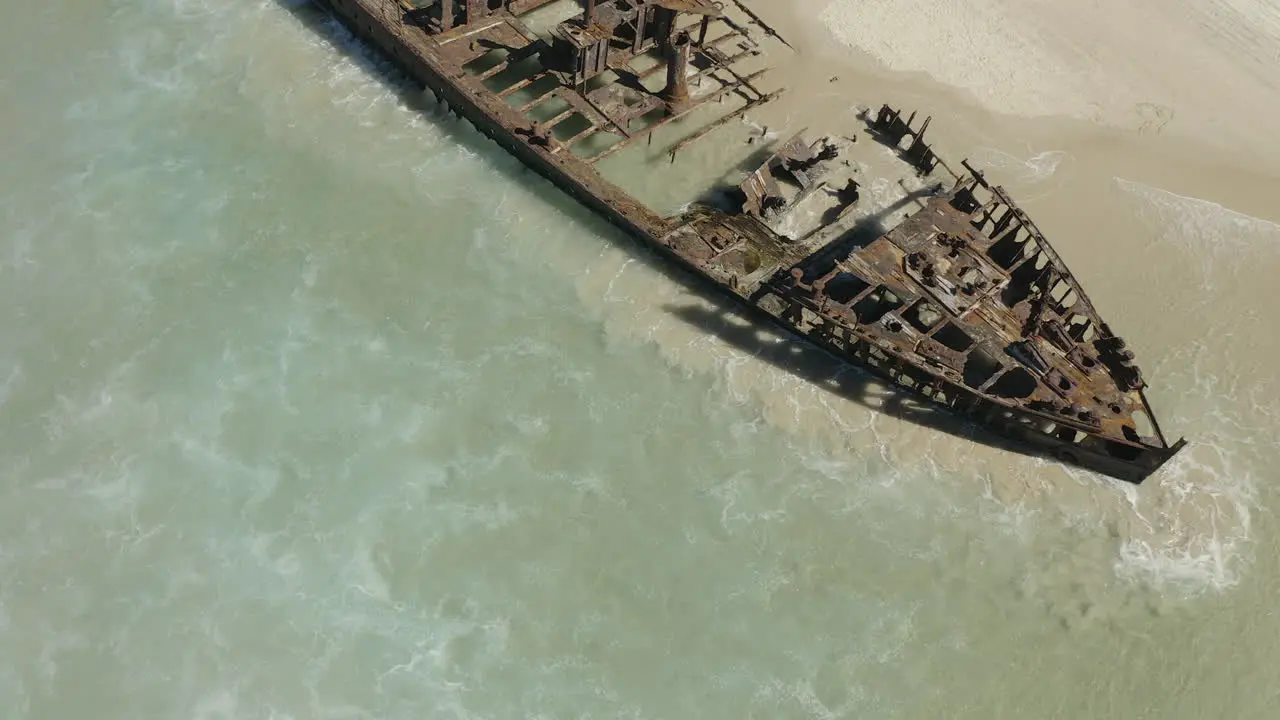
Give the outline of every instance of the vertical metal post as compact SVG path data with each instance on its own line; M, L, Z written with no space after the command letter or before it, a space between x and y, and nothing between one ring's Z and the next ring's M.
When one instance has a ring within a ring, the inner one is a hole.
M661 47L669 43L677 26L678 12L661 6L653 6L654 38L657 44Z
M584 25L589 28L594 23L595 19L596 0L585 0Z
M700 23L699 36L697 44L700 48L705 45L711 18L708 16L704 15Z
M441 31L446 32L453 28L454 21L454 4L455 0L440 0L441 12Z
M651 7L647 5L640 5L635 8L635 35L633 40L632 49L632 53L639 53L641 47L643 43L650 16Z
M669 113L673 114L681 112L690 100L687 73L691 53L692 41L687 32L681 32L672 38L668 51L669 55L667 85L663 92Z

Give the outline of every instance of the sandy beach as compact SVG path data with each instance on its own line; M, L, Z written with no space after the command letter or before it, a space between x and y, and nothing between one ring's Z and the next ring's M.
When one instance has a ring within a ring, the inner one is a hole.
M897 73L918 73L959 90L990 111L1025 117L1073 118L1143 134L1161 134L1188 140L1198 140L1237 150L1247 148L1250 157L1264 156L1274 171L1280 151L1274 128L1280 109L1280 8L1267 0L1116 0L1083 2L995 0L799 0L794 11L825 27L838 41Z

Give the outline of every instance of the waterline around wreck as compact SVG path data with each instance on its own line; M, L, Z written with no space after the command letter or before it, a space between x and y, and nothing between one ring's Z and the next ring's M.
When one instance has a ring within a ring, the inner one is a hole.
M877 113L860 112L868 137L897 156L915 175L889 170L888 178L849 157L860 147L845 123L825 129L815 142L801 133L724 165L705 178L684 170L662 185L693 183L681 205L690 209L672 217L624 188L634 177L660 174L657 168L610 173L605 166L658 138L672 164L695 142L771 105L787 88L760 79L771 71L769 53L747 29L777 40L777 32L740 2L721 7L706 0L685 0L672 6L588 2L583 8L567 0L529 0L499 9L471 2L460 19L451 3L404 12L393 0L333 0L324 4L357 35L366 39L522 163L731 302L912 393L917 417L935 426L939 408L979 424L1001 448L1044 456L1117 478L1141 483L1186 445L1164 434L1145 390L1150 387L1125 339L1114 333L1056 250L1007 191L965 162L948 166L924 139L932 117L920 121L883 103ZM859 203L862 183L896 177L903 193L887 207ZM544 8L562 8L548 26L534 20Z
M101 61L79 76L42 49L86 27L83 16L42 5L7 47L6 66L32 68L0 85L5 119L25 141L5 149L0 244L4 291L0 458L0 699L18 718L547 716L656 717L904 717L1140 713L1172 717L1267 717L1278 654L1271 602L1280 583L1273 516L1277 389L1268 362L1276 342L1265 312L1276 267L1272 227L1192 201L1194 178L1117 171L1141 152L1104 162L1085 138L1025 151L1018 136L984 145L1030 164L1008 180L1149 364L1170 423L1196 443L1140 489L976 445L833 395L810 380L842 370L814 357L804 378L689 322L706 300L437 105L416 96L341 29L301 5L214 3L117 10L83 40ZM1137 266L1151 273L1136 289L1124 279ZM1088 200L1096 216L1081 219L1073 203Z

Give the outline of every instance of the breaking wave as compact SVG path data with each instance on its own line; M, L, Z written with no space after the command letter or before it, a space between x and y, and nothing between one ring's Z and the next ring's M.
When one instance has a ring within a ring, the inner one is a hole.
M1280 251L1280 224L1244 214L1208 200L1185 196L1130 180L1118 177L1114 181L1124 191L1136 199L1140 216L1149 224L1159 229L1158 237L1200 255L1208 255L1217 262L1246 264L1256 260L1256 253L1273 254Z

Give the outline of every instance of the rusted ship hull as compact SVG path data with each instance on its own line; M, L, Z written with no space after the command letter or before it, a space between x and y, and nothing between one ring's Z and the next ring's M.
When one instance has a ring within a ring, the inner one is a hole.
M728 210L694 204L683 216L663 217L603 177L595 163L723 95L734 93L746 103L672 148L672 159L680 148L778 95L757 90L752 75L735 72L735 61L755 52L748 24L769 37L777 34L744 6L733 3L748 19L736 22L707 0L584 0L582 17L562 23L551 38L538 37L520 21L521 15L554 0L385 0L315 0L501 146L588 207L691 271L753 313L937 405L982 424L1020 448L1132 482L1141 482L1181 449L1185 441L1166 442L1143 392L1145 383L1120 339L1113 336L1047 240L1005 193L968 166L949 191L929 198L923 209L872 242L856 240L841 221L858 198L856 181L834 192L825 187L839 149L825 139L810 145L794 137L736 189L742 205ZM885 106L870 126L893 145L910 140L902 158L923 173L946 167L923 140L924 129ZM836 199L836 220L796 241L772 229L768 220L824 188ZM666 59L666 84L650 91L636 80L664 70L632 63L655 51ZM515 65L536 63L508 88L493 81ZM688 76L712 78L717 89L697 97L688 88ZM536 108L550 106L549 97L567 108L548 119L538 119ZM557 131L570 116L587 125L568 137ZM605 135L618 140L581 153L578 149ZM1135 418L1144 413L1154 427L1143 435ZM779 183L799 188L788 200ZM632 82L599 83L604 74ZM541 83L552 88L538 96L530 90Z

